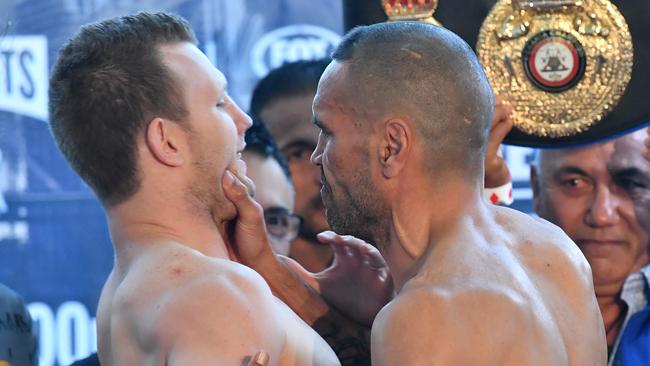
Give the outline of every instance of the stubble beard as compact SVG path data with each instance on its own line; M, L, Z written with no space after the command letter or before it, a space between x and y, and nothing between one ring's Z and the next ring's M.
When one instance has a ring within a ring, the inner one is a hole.
M384 231L381 229L382 223L383 201L378 197L374 197L372 186L366 179L360 179L350 186L357 187L354 193L346 186L339 184L340 192L338 201L335 196L323 173L323 202L326 208L326 214L327 220L332 230L341 235L352 235L369 243L374 245L378 240L377 234Z
M322 231L319 224L315 221L319 219L318 215L325 216L325 207L320 194L319 194L311 198L307 206L303 211L303 223L300 229L299 236L308 241L317 242L317 235Z

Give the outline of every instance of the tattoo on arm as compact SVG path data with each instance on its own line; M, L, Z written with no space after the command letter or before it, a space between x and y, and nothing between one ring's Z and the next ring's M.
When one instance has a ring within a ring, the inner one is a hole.
M274 294L286 304L319 334L329 345L333 349L343 366L359 366L370 365L371 358L370 347L370 329L346 317L324 301L322 297L312 288L286 267L284 263L275 260L271 267L258 269L259 273L266 279Z
M370 329L350 320L332 310L312 324L313 329L331 346L343 366L370 366L371 362L370 345Z

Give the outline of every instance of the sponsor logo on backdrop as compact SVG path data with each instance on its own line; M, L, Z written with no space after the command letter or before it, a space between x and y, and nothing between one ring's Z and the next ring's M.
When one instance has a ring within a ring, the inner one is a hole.
M47 100L48 74L47 38L43 36L8 36L0 39L0 110L28 116L43 121L48 121Z
M96 337L96 319L90 316L88 309L81 302L69 301L61 304L56 311L47 304L40 302L29 303L28 308L33 320L33 326L38 337L39 351L39 366L68 365L75 361L86 357L97 350Z
M312 60L327 57L339 43L341 36L329 29L313 25L292 25L280 28L267 33L258 40L254 45L251 52L251 66L253 71L257 77L263 77L271 70L280 66L285 63L303 60Z

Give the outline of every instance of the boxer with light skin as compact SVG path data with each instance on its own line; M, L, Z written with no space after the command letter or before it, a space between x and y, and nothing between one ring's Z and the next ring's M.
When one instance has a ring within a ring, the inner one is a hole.
M237 210L226 193L238 176L252 188L240 157L244 144L244 132L252 122L228 96L226 79L196 46L196 41L187 21L166 13L142 13L86 25L61 51L51 78L50 96L51 128L57 144L70 164L94 190L105 209L115 250L114 267L103 289L97 312L98 352L101 365L119 365L340 365L329 345L275 296L259 274L240 264L228 244Z
M372 365L490 364L511 365L603 365L606 361L605 334L594 294L590 268L581 252L557 227L506 208L490 205L483 198L484 162L494 103L488 82L470 47L449 31L430 25L408 22L379 24L354 30L343 39L319 84L313 106L314 122L322 130L311 161L321 169L322 195L329 224L337 232L351 234L376 245L386 259L398 294L374 319L372 330ZM246 207L250 203L243 199L234 202L251 238L264 234L254 225L262 219ZM252 263L274 287L273 263L260 257Z

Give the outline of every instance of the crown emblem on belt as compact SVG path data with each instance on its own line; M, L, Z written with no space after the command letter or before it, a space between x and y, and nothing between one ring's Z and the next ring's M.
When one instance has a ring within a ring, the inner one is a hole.
M440 25L438 21L433 18L433 14L436 9L438 4L437 0L381 0L384 11L390 21L422 21L433 24Z

